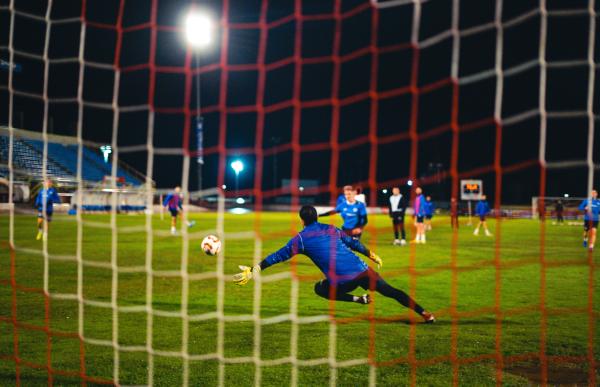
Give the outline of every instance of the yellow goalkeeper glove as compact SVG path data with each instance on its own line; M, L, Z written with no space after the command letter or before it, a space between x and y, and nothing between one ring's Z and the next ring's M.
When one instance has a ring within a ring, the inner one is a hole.
M241 265L239 267L242 272L234 275L232 280L238 285L244 285L257 274L261 271L260 265L255 265L254 267L250 267Z
M379 269L383 266L383 262L381 258L376 254L370 250L369 257L374 263L376 263Z

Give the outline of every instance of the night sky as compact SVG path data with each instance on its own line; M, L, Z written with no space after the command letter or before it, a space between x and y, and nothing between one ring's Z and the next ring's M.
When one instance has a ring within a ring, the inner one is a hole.
M342 0L341 13L361 10L340 21L339 55L358 54L341 62L337 76L333 55L336 39L336 21L331 15L301 22L300 62L294 62L297 20L293 18L268 29L265 64L291 60L264 73L264 99L256 101L261 73L254 68L227 67L227 84L223 87L224 72L220 65L223 31L219 29L215 44L200 54L200 66L215 66L201 75L201 102L205 126L204 145L208 150L217 146L222 125L226 127L225 145L228 151L224 183L233 188L234 175L228 163L238 156L248 167L240 176L240 189L253 188L256 155L246 152L256 145L260 111L244 111L240 107L254 105L265 109L263 138L264 162L261 188L267 192L291 178L294 155L291 145L295 123L299 131L299 180L314 180L324 191L316 200L329 201L328 187L332 161L331 132L339 116L339 165L336 185L360 182L367 190L371 164L376 162L375 179L380 189L404 182L409 176L413 148L409 133L412 109L416 102L416 131L419 135L416 178L425 180L425 189L439 200L448 200L451 181L444 172L450 170L453 138L451 130L453 89L450 78L453 39L451 35L419 52L417 86L421 88L442 81L439 87L418 96L398 91L410 86L415 51L409 46L414 8L411 4L379 10L362 6L367 0ZM489 197L494 200L496 176L493 169L498 138L502 169L502 203L527 203L540 191L539 145L541 116L535 112L519 123L503 126L499 137L493 119L497 80L494 75L458 88L458 173L474 172L463 177L482 178ZM181 148L186 117L183 113L186 78L183 72L156 72L154 142L155 148ZM140 67L120 74L119 107L148 103L151 28L123 32L121 54L116 62L122 68ZM548 67L545 104L548 112L587 111L588 67L585 63L574 67ZM85 61L114 64L118 37L117 30L94 27L93 23L118 25L119 0L87 0ZM548 16L546 61L586 60L588 55L589 15L560 16ZM547 119L547 161L586 160L589 118L585 114ZM541 20L539 13L503 30L502 66L505 71L538 58ZM503 77L502 118L512 117L539 107L540 65L535 62L524 71ZM496 34L495 28L460 38L459 74L461 78L495 68ZM257 64L260 57L260 29L252 27L228 30L227 65ZM588 168L581 166L548 170L546 195L586 196ZM431 0L423 4L419 34L421 42L451 28L452 0ZM184 69L186 48L180 31L163 27L157 33L156 66ZM111 104L113 96L114 70L85 66L83 96L86 101ZM48 93L51 99L77 97L79 63L51 63ZM43 54L46 23L16 15L14 49ZM52 26L49 58L76 58L79 53L80 22ZM89 141L111 143L113 110L84 107L83 136ZM120 113L118 145L145 145L148 134L148 111ZM42 131L43 102L30 97L14 96L14 127ZM42 94L44 62L16 54L15 59L23 68L14 78L14 89ZM496 4L490 0L460 0L460 30L493 22ZM50 103L50 131L57 134L76 135L78 103ZM155 155L153 174L159 188L181 184L181 155ZM229 0L229 23L257 23L261 15L261 0ZM192 1L158 0L157 25L178 27ZM123 29L151 21L151 0L124 0ZM538 1L504 0L503 21L508 21L538 8ZM81 16L81 0L54 0L52 20ZM268 1L267 24L294 14L294 0ZM333 14L334 0L305 0L300 2L302 15ZM215 151L204 158L203 187L216 186L219 156ZM8 61L9 11L0 10L0 58ZM8 123L8 73L0 71L0 124ZM48 2L41 0L16 0L16 9L43 16ZM121 159L145 174L148 156L145 152L120 153ZM547 1L548 10L587 8L587 0ZM222 14L222 0L195 2L218 19ZM300 66L299 104L292 105L296 66ZM600 74L595 75L594 114L600 106ZM341 104L338 116L332 102L336 83ZM347 99L368 92L373 84L377 98ZM598 163L600 134L597 129L593 160ZM190 175L190 188L197 188L195 160ZM191 117L190 150L195 151L194 123ZM225 111L218 107L222 90L227 93ZM196 89L192 86L190 109L196 111ZM595 61L600 55L600 35L595 38ZM374 30L377 50L368 51ZM372 146L369 134L375 134L380 144ZM377 28L372 28L373 12L378 12ZM0 0L0 6L8 6L9 0ZM279 152L267 151L277 145Z

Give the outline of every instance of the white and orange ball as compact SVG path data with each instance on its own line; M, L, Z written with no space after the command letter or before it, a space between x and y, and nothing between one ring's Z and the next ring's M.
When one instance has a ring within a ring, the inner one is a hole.
M201 245L202 250L208 255L212 256L216 255L220 252L222 244L219 238L213 235L208 235L202 240Z

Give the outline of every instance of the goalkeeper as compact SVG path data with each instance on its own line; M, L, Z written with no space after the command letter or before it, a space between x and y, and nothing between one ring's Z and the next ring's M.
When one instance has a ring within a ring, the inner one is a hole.
M364 304L369 304L371 300L369 295L356 296L349 293L359 287L368 290L374 290L387 297L394 299L404 306L413 310L421 316L427 324L435 321L433 314L427 312L404 292L389 285L384 279L352 251L356 251L368 257L380 267L382 266L381 258L368 249L357 240L352 238L333 226L316 222L318 217L315 207L309 206L303 206L299 213L305 227L281 249L270 255L253 267L240 266L242 272L234 276L234 282L240 285L244 285L259 272L275 264L285 261L298 254L303 254L310 258L317 267L325 274L326 278L315 284L315 291L317 295L327 299Z

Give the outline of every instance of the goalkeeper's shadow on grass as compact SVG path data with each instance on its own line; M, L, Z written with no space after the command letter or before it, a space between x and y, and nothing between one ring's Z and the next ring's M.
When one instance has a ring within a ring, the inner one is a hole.
M412 319L406 316L390 317L377 317L372 320L377 324L397 324L412 325L410 324L423 325L450 326L453 324L451 316L443 315L440 316L436 315L436 322L431 324L423 322L420 318L416 317L412 318ZM484 325L496 325L497 321L496 317L480 317L478 318L463 318L456 320L456 324L465 326ZM517 321L509 320L503 320L501 325L525 325L525 324ZM368 317L366 320L370 320Z

